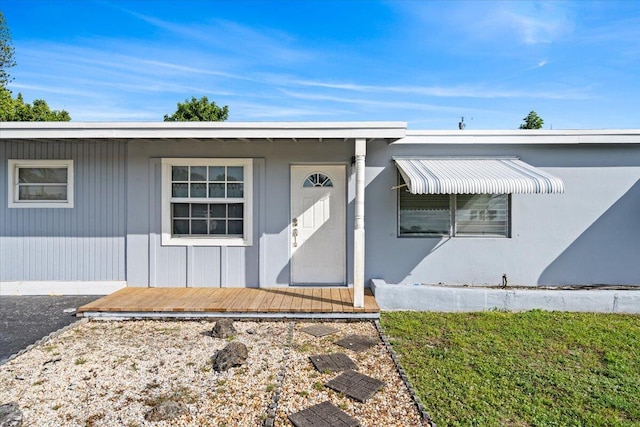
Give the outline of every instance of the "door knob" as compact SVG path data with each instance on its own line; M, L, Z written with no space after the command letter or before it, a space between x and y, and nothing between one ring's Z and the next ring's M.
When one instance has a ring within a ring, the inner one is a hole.
M293 246L296 247L297 247L297 240L298 230L294 228L292 232L293 242Z
M298 222L297 218L293 218L292 223L292 224L295 228L298 224Z

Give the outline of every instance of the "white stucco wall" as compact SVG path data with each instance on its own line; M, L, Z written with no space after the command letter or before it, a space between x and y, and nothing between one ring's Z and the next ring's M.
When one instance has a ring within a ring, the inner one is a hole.
M597 145L577 144L572 145L504 144L504 138L499 138L500 144L444 144L416 143L372 144L368 151L367 223L367 279L383 279L388 283L465 285L499 285L505 273L510 285L640 284L640 264L637 260L640 250L640 148L636 145L601 144ZM393 155L435 156L516 156L565 180L566 193L557 195L513 195L511 212L512 234L510 238L458 237L397 237L397 190L389 190L397 181Z

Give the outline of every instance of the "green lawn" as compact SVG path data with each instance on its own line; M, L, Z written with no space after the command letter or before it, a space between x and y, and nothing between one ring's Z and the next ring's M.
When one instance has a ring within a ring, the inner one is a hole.
M522 313L487 312L479 313L437 313L391 312L383 313L381 323L428 412L439 427L456 426L640 426L640 316L603 314L547 312L536 310Z

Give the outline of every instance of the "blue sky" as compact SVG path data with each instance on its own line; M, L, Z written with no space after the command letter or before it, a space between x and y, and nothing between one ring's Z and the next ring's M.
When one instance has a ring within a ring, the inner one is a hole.
M14 93L21 92L27 101L43 97L52 108L68 110L74 121L159 121L187 98L204 96L230 108L230 121L336 121L391 120L407 121L410 129L455 129L462 115L469 129L516 129L530 110L535 110L545 121L545 129L640 128L640 1L565 2L417 1L194 1L0 0L0 7L11 29L17 66L10 70L14 80L9 87Z

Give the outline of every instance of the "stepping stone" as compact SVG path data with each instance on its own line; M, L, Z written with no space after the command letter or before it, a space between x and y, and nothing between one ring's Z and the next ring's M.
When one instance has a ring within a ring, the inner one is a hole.
M349 335L338 341L334 343L343 347L357 352L361 352L366 350L375 345L379 342L366 336L358 335Z
M350 370L344 372L324 385L336 391L341 392L357 401L364 402L374 395L377 391L385 385L385 383L369 376Z
M288 417L295 427L360 427L359 421L351 417L346 413L328 401L326 401L293 414Z
M315 355L308 357L318 372L323 372L327 371L332 372L338 372L346 370L358 370L357 366L345 353L333 353L335 354L321 355Z
M315 325L309 326L299 330L306 333L316 337L320 337L333 334L339 331L335 328L324 325L318 324L320 325Z

